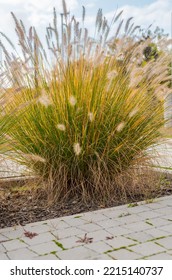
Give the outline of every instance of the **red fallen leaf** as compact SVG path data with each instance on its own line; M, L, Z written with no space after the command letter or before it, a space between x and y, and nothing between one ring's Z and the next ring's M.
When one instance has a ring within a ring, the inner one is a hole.
M115 237L111 236L108 236L107 235L106 240L111 240Z
M87 237L87 232L84 236L84 238L78 238L80 239L75 242L78 242L88 244L93 242L93 238Z
M29 238L31 239L38 235L38 234L33 232L27 231L24 229L24 235Z

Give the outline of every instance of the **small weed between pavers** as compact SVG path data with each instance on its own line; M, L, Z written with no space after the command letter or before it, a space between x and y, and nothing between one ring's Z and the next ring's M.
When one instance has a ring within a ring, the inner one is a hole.
M126 207L130 208L138 206L138 205L137 201L136 203L132 203L128 204L128 206Z
M83 243L88 244L93 242L93 238L87 237L87 233L86 233L83 238L78 238L80 239L75 242L79 243Z
M171 222L172 222L172 219L166 219Z
M163 252L158 252L160 253L156 254L157 253L149 255L142 257L142 259L148 259L146 258L156 256L162 253L166 253L166 251L161 251ZM164 249L165 249L165 248L164 247Z
M166 236L159 236L161 237L154 238L147 241L148 242L154 241L166 238Z
M134 252L132 250L125 246L122 246L118 248L114 248L111 250L105 251L104 254L107 254L112 252L122 250L120 249L125 249L129 251L130 252Z
M139 241L133 238L129 237L126 238L135 242L139 242L140 243ZM134 245L135 245L135 244L134 243Z
M53 251L51 252L49 253L55 255L56 255L57 251Z
M118 218L119 218L131 215L130 213L123 213L119 215ZM128 207L129 207L129 206L128 205Z
M26 245L25 241L19 238L16 239L18 240L22 243L25 243Z
M145 200L145 204L149 204L157 201L153 198L150 199L147 199Z
M54 243L63 250L67 250L68 249L64 248L63 244L62 244L59 242L55 240L53 240Z
M157 242L154 242L155 244L163 248L163 249L167 249L165 247Z
M76 216L73 218L78 219L76 218L81 218L83 216Z
M147 224L151 226L154 226L148 219L144 222Z

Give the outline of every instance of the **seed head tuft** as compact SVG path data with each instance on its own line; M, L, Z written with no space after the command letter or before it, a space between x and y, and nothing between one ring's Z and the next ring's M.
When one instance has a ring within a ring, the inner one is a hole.
M122 131L125 125L125 122L121 122L121 124L120 122L116 128L117 133L118 132Z
M58 129L62 131L65 131L66 129L65 125L63 124L58 124L57 126L57 130Z
M88 115L89 120L91 123L94 119L94 116L92 112L89 112Z
M69 102L71 106L75 106L77 102L75 97L73 95L69 97Z
M47 94L44 90L41 95L37 100L37 102L41 104L47 108L49 105L52 105L52 103Z
M77 157L81 152L81 147L79 143L75 143L73 146L74 152Z

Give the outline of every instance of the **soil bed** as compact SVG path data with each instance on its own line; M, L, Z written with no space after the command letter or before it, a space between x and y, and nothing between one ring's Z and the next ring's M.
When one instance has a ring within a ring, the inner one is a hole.
M86 204L78 199L72 200L64 204L55 203L50 206L45 206L47 205L45 197L41 196L37 199L33 197L30 191L26 190L21 191L19 187L16 190L13 186L7 190L4 185L0 187L0 228L9 227L17 225L24 225L28 223L46 220L69 215L82 213L83 212L92 211L104 208L112 207L133 202L145 200L145 198L142 194L136 197L129 197L126 199L119 201L115 201L111 202L107 205L96 205L92 203ZM169 179L163 183L158 190L151 193L151 199L163 196L172 194L172 179L167 178Z

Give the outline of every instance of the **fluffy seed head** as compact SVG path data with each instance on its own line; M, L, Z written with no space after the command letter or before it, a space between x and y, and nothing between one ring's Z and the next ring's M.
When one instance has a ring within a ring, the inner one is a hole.
M94 119L94 116L92 112L89 112L88 115L89 120L91 123Z
M71 106L75 106L77 102L75 97L73 95L69 97L69 102Z
M121 124L120 122L116 128L117 133L118 132L122 131L125 125L125 122L121 122Z
M129 114L129 118L132 118L138 111L137 107L136 109L135 107Z
M58 129L62 131L65 131L66 129L65 125L63 124L58 124L57 126L57 130Z
M52 105L52 103L49 98L46 92L44 90L41 95L37 100L37 102L41 104L47 108L49 105Z
M78 156L81 152L81 147L79 143L74 143L73 147L75 155Z
M110 80L117 76L117 74L118 74L116 70L114 70L112 71L107 74L107 78Z

